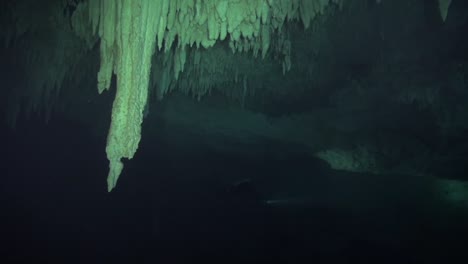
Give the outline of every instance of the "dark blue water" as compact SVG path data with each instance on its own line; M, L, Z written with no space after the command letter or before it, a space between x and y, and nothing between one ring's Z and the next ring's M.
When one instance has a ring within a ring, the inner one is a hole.
M191 154L171 153L171 143L145 138L135 159L127 163L117 187L111 194L106 192L107 161L105 157L105 130L102 137L92 137L84 127L69 121L57 120L48 125L31 122L4 136L4 164L1 184L1 256L5 263L117 263L193 263L217 261L227 263L449 263L458 256L466 257L467 223L457 212L441 216L412 181L406 189L400 180L384 180L388 190L370 180L362 185L376 184L372 191L363 187L361 192L343 194L361 184L357 180L345 180L332 184L330 179L340 179L319 162L297 156L281 158L281 163L273 157L246 157L201 149L191 150ZM294 197L306 197L302 204L287 200L274 206L264 204L265 199ZM245 178L253 180L249 187L232 192L232 183ZM411 187L425 197L412 196ZM325 183L334 188L324 189L319 186ZM304 174L316 180L305 181Z

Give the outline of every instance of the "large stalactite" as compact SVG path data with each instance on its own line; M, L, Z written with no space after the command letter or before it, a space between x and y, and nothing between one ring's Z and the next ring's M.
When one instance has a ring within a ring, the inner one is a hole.
M106 149L107 157L110 163L110 169L108 177L108 190L111 191L115 186L118 178L123 168L121 158L133 158L141 138L141 126L143 119L143 111L147 100L148 92L149 74L151 66L151 58L155 50L156 28L158 16L154 16L152 12L160 8L157 1L139 1L124 0L120 1L100 1L101 7L90 5L91 9L99 9L91 19L95 20L100 19L99 34L101 41L101 68L98 74L98 88L99 92L109 88L112 71L117 75L117 90L113 105L111 123L108 136Z

